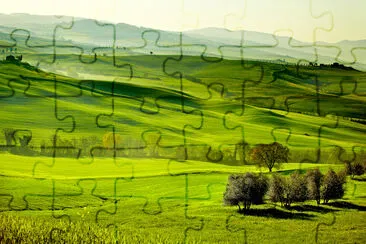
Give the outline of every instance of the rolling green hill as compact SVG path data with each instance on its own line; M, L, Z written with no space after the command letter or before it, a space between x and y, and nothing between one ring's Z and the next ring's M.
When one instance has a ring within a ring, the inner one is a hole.
M191 149L191 159L205 159L203 155L211 148L206 160L217 161L217 152L226 151L225 161L236 160L235 145L243 140L252 145L259 143L267 143L277 140L287 145L295 153L309 153L311 160L319 162L320 158L314 159L316 150L324 151L321 160L337 160L337 150L344 147L351 156L352 147L362 150L366 144L364 136L366 129L364 124L366 101L366 74L360 71L339 69L330 67L290 66L250 61L243 63L233 60L224 60L218 63L205 62L199 57L187 56L178 62L167 56L127 56L115 57L123 61L120 67L114 67L112 57L100 57L94 64L80 64L77 56L62 56L57 63L58 68L69 73L76 72L74 78L42 71L25 63L3 61L0 66L2 120L1 129L12 128L16 130L30 130L32 134L30 145L35 152L39 152L42 144L51 147L52 142L51 137L56 134L58 146L71 146L75 150L59 154L77 154L77 149L85 156L90 156L90 150L94 147L114 148L103 141L103 137L114 130L118 137L116 145L121 156L131 156L140 149L147 151L144 156L165 157L176 157L182 145ZM89 79L76 78L81 73L89 73ZM95 140L82 148L81 140ZM301 161L298 156L294 156L293 161ZM4 138L2 145L6 144Z
M93 61L94 56L62 55L52 64L45 65L45 70L17 61L1 61L0 66L0 109L1 115L0 132L12 132L14 140L6 140L5 136L0 137L0 217L1 227L0 238L32 242L115 242L117 238L122 243L183 243L237 243L245 240L256 243L286 242L363 242L364 220L365 179L348 180L346 194L342 201L318 207L312 200L287 210L268 203L255 207L246 217L236 212L233 207L222 206L222 196L229 173L262 172L247 157L247 150L256 144L277 141L290 148L291 161L276 172L286 175L300 168L302 173L317 166L324 173L330 168L338 170L343 168L341 161L363 154L366 146L364 117L366 98L365 73L351 69L347 70L333 67L287 66L264 62L225 60L218 63L204 61L199 57L186 56L178 62L179 57L159 56L117 56L115 60L108 56L99 56L95 63L83 64L79 61ZM43 54L37 53L23 58L39 59ZM250 145L241 149L243 141Z

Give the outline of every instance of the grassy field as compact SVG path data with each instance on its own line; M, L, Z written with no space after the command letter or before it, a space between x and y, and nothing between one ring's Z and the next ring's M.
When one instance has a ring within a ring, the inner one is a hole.
M77 242L81 241L112 242L117 238L121 243L141 242L180 243L242 243L246 238L247 242L280 243L315 242L317 233L318 243L361 243L365 238L365 232L359 231L365 228L365 184L362 178L355 180L348 179L346 195L341 201L332 202L328 205L316 206L315 201L309 201L286 210L270 203L252 207L252 211L246 215L237 213L237 207L223 207L222 197L229 173L253 171L260 172L257 168L249 166L220 166L216 164L201 162L172 162L169 168L162 167L170 163L166 160L141 159L133 162L136 172L135 176L121 172L120 177L111 176L105 161L104 170L92 167L95 174L90 176L79 174L82 170L59 171L64 173L63 178L55 172L52 178L35 178L24 175L22 171L17 171L18 175L1 177L2 195L1 200L2 212L0 216L2 224L2 235L6 238L19 238L18 241L39 242L43 237L45 242L50 241L52 228L52 237L57 241ZM25 168L29 164L29 158L8 155L8 160ZM301 170L318 167L324 172L330 167L339 170L342 166L331 165L303 164ZM299 164L285 164L280 173L287 174L298 169ZM33 160L42 160L40 157Z
M204 62L198 57L185 56L179 63L167 56L121 56L115 60L120 67L113 66L112 57L99 57L97 63L81 64L78 55L58 56L57 64L41 64L42 70L20 62L0 62L0 112L2 117L0 131L14 129L13 140L7 141L5 136L0 137L0 242L11 239L16 242L113 242L117 240L122 243L244 243L361 243L366 239L365 230L366 185L364 178L348 179L346 194L342 200L319 206L310 201L285 209L269 203L253 207L252 211L246 215L239 214L235 207L223 206L222 199L229 173L268 171L257 167L247 158L240 158L248 152L237 150L243 140L251 147L259 143L281 142L290 149L290 162L277 171L286 176L294 171L319 167L324 173L330 168L342 170L344 160L357 158L364 154L366 149L364 114L366 103L366 74L355 70L342 70L325 67L296 66L250 61L223 60L219 63ZM24 59L30 62L43 59L36 53ZM20 145L26 135L32 139L25 145Z

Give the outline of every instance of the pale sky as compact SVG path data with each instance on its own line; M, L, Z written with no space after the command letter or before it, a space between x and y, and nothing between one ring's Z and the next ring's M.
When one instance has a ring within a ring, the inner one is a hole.
M177 31L209 27L224 27L230 29L240 29L272 33L281 30L292 30L295 38L305 41L321 41L334 42L346 39L351 40L366 39L366 0L60 0L14 0L8 1L4 0L1 6L0 13L25 13L45 15L64 15L99 19L106 20L116 23L123 23L165 30L172 30Z

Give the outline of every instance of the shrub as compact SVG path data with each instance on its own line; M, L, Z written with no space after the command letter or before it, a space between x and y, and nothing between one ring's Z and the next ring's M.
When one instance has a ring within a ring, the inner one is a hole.
M312 170L309 170L306 175L307 185L308 195L308 199L316 200L316 201L318 205L320 204L321 196L321 190L322 180L324 176L319 170L320 169L316 169Z
M325 176L324 177L323 184L321 190L321 196L324 202L324 203L328 203L330 199L338 199L343 197L345 191L343 185L345 182L345 178L343 173L336 174L333 170L329 170Z
M306 185L306 179L304 175L302 175L298 172L293 172L295 173L291 174L289 181L289 199L290 203L295 202L303 202L307 200L308 198L308 193Z
M263 203L263 198L266 193L268 189L268 182L267 178L263 175L256 175L252 173L248 173L244 174L229 175L226 191L224 193L224 204L230 206L237 205L239 209L239 213L241 210L241 203L243 206L243 210L246 211L250 209L251 204L258 204Z
M354 176L359 176L364 174L366 169L365 170L365 165L363 164L359 161L352 162L348 161L345 161L345 170L346 174L351 176L351 178L354 178Z
M288 179L283 176L277 175L273 175L269 191L269 197L272 202L280 202L281 206L290 207L292 203L297 202L302 202L307 200L307 192L306 181L305 177L301 175L297 172L293 172Z
M277 174L274 174L272 177L271 184L270 182L269 194L270 200L273 202L280 202L282 206L284 202L286 184L286 180L284 177Z
M358 176L363 175L365 173L365 169L364 165L360 162L355 162L353 166L353 175Z

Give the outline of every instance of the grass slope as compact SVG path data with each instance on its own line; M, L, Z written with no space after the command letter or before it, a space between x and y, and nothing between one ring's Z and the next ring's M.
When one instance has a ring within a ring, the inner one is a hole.
M109 57L102 57L101 61L83 67L92 74L101 72L108 79L115 75L115 83L105 80L81 80L44 72L25 65L1 63L0 70L2 114L4 118L1 128L29 129L33 132L32 145L38 148L43 140L48 140L57 131L59 137L68 139L95 136L101 139L105 133L111 132L109 125L113 125L124 141L134 140L144 143L143 133L148 130L155 131L161 135L160 146L165 147L172 147L186 143L196 145L209 145L217 149L224 145L232 145L243 139L250 144L273 142L275 136L277 140L285 140L289 136L288 146L296 150L308 150L314 148L333 148L334 145L348 149L355 146L364 147L366 142L363 136L366 131L363 124L341 119L337 125L337 116L360 119L364 117L365 99L365 72L337 70L326 68L302 67L298 74L293 66L284 68L280 65L256 62L244 67L237 61L225 60L218 64L204 62L198 57L185 57L178 66L184 75L182 81L161 72L161 64L168 58L164 56L134 56L123 58L124 62L133 66L133 77L127 80L127 69L107 68L103 62L111 61ZM67 67L78 67L77 61L72 62L72 56L67 56ZM244 98L245 106L241 107L243 81L245 81ZM280 127L284 129L276 131L277 135L272 134L272 130ZM314 75L316 73L319 86L315 85ZM356 84L357 90L346 89ZM262 79L256 82L257 75L263 75ZM121 147L131 147L126 141ZM114 112L111 108L113 92ZM202 112L203 120L199 117ZM181 134L184 129L185 137Z
M77 55L64 55L56 66L48 65L48 70L66 75L46 72L25 64L2 62L0 66L0 104L2 119L0 129L13 128L19 130L15 136L18 141L22 134L32 133L31 152L38 152L33 156L25 156L6 145L5 138L1 138L0 195L0 241L8 238L21 242L49 242L51 237L59 242L74 242L87 241L113 242L117 238L121 243L141 242L181 243L185 241L196 243L240 243L245 239L249 242L274 243L314 242L317 235L318 242L362 242L365 238L364 230L365 190L364 178L357 181L348 180L346 197L341 201L318 207L311 201L287 210L268 204L257 206L246 217L235 212L234 207L222 207L222 196L229 173L260 171L254 165L234 166L207 162L207 145L231 155L236 143L243 139L251 145L276 141L286 144L291 150L291 163L285 164L279 172L286 175L295 170L319 167L324 173L329 167L340 169L343 165L334 163L345 157L352 157L352 152L361 153L365 145L365 125L339 117L362 119L365 106L365 73L315 67L300 67L300 73L292 66L285 67L276 64L249 62L243 65L238 61L225 60L219 63L204 62L198 57L185 57L179 64L169 60L164 73L162 65L169 56L148 56L118 57L118 62L131 65L133 72L131 77L130 69L113 67L111 57L101 57L95 64L81 65ZM49 155L40 156L42 142L49 146L54 135L59 146L68 139L72 148L55 150L56 157ZM204 151L202 160L176 161L168 158L176 158L183 144L190 146L189 155ZM117 157L113 158L104 137L114 131L119 135ZM297 163L307 155L316 163ZM178 69L182 71L183 78L171 75ZM316 160L315 149L321 149L320 160ZM347 155L340 154L339 147L347 149ZM82 77L87 72L88 79ZM67 158L62 150L67 150Z

